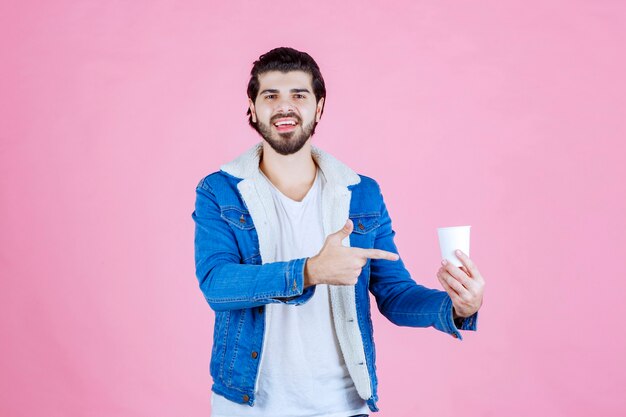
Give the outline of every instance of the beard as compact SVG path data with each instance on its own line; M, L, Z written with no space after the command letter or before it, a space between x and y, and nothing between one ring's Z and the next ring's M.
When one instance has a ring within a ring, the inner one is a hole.
M289 155L298 152L305 145L308 140L315 132L315 128L317 124L314 119L307 125L303 127L300 118L292 114L290 115L280 116L283 117L293 117L297 119L299 128L300 125L303 129L296 129L290 132L272 132L272 124L268 125L261 122L257 122L257 131L270 146L273 150L282 155ZM276 133L277 139L272 135Z

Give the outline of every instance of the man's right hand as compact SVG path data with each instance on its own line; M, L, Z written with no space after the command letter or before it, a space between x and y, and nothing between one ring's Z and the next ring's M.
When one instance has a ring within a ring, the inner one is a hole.
M328 236L322 248L318 254L312 257L308 258L305 264L304 279L304 287L320 284L339 285L355 285L361 272L363 266L367 263L367 259L384 259L392 261L398 261L399 255L392 252L376 249L367 249L355 247L347 247L342 245L342 240L351 234L353 229L353 223L349 218L342 229Z

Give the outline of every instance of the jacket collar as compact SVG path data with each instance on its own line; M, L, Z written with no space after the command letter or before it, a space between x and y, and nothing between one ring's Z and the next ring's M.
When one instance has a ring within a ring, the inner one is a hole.
M360 178L357 173L333 156L312 144L311 147L311 153L314 160L317 164L328 182L334 185L346 187L360 182ZM256 177L259 172L259 166L260 160L263 150L263 143L259 142L242 154L230 162L220 166L221 170L235 177L244 179Z

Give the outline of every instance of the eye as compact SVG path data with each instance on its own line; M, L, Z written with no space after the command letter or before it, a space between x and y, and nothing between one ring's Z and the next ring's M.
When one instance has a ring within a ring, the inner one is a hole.
M269 94L265 96L265 99L269 99L270 100L276 97L275 96L274 94Z
M295 94L294 96L297 98L302 99L306 98L306 96L302 94Z

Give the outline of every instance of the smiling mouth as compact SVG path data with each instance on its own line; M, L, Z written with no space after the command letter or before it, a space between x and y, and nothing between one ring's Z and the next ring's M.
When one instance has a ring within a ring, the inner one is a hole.
M297 120L291 119L280 119L274 123L273 124L279 133L280 132L288 132L294 130L298 124Z

